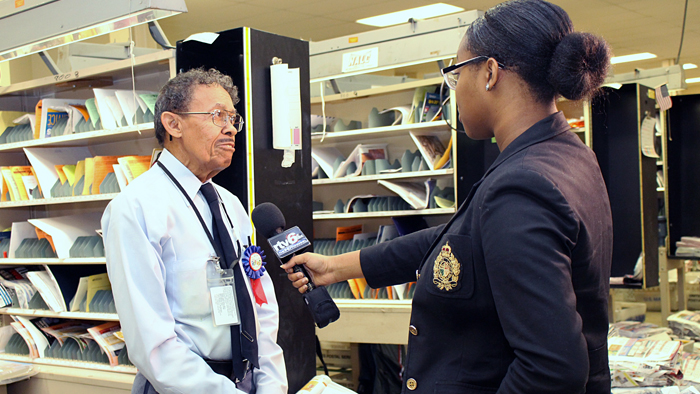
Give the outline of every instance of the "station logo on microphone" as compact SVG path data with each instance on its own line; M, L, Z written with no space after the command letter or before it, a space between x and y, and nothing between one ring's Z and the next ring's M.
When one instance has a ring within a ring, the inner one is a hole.
M310 245L309 241L297 225L269 239L269 242L275 253L280 259L297 252L305 248Z

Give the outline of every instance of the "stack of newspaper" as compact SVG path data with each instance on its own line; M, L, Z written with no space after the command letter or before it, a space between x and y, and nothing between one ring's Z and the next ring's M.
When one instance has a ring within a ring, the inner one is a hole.
M627 388L612 388L612 394L700 394L699 390L700 386L694 386L685 387L672 386L668 387L649 387Z
M667 319L669 326L673 331L675 335L683 338L700 339L700 312L693 312L685 310L669 316Z
M675 255L685 257L700 257L700 238L698 237L683 236L680 241L676 241L676 250Z
M660 334L670 334L672 333L671 329L664 327L660 327L654 324L648 323L644 323L633 321L622 321L610 325L609 330L608 337L613 337L646 338Z
M683 375L681 371L681 341L652 340L621 337L608 338L608 346L609 364L611 372L612 387L626 387L671 386L680 384Z

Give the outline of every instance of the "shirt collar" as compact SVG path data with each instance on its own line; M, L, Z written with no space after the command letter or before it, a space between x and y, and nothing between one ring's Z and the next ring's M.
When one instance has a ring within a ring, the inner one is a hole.
M518 152L528 147L545 140L549 139L570 129L570 127L562 111L559 111L539 121L524 132L508 145L498 156L496 160L491 166L484 176L491 172L503 162Z
M168 150L164 148L158 159L172 174L181 185L189 197L193 200L203 184L190 170L171 153Z

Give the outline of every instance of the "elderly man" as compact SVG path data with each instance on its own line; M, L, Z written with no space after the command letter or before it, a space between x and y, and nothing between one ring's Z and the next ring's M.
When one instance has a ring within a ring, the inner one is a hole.
M151 169L136 179L109 204L102 218L108 272L130 359L139 369L132 393L287 393L286 373L282 351L276 342L278 327L278 307L271 278L265 272L262 252L249 242L253 232L248 215L237 197L211 182L211 178L230 165L235 148L235 137L244 122L233 106L238 102L237 91L230 78L215 70L196 69L177 75L162 88L155 107L155 134L164 151Z

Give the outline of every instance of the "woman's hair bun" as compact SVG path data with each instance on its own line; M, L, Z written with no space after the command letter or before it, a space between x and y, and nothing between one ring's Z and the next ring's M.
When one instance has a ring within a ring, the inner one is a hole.
M553 54L547 79L559 95L571 100L578 100L592 97L598 90L606 78L610 63L610 49L604 39L588 33L573 32L566 35L557 46Z

